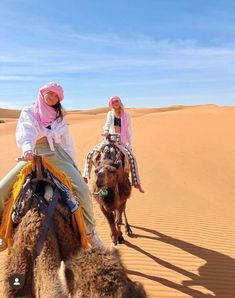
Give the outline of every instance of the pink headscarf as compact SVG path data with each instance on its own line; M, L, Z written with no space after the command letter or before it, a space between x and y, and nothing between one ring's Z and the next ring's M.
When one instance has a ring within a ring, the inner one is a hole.
M114 101L118 100L121 104L122 105L121 99L117 96L112 96L109 101L109 107L112 108L113 104Z
M125 145L129 140L130 139L128 127L128 123L127 114L125 113L123 104L121 100L118 96L112 96L109 101L109 107L112 108L113 106L113 102L117 100L119 101L122 108L121 117L121 143Z
M34 114L40 125L46 127L54 122L56 117L56 112L54 108L46 104L45 100L44 99L44 95L50 91L56 93L59 98L60 101L63 100L64 96L63 88L59 85L53 82L50 82L39 89L39 92L37 101L35 104Z

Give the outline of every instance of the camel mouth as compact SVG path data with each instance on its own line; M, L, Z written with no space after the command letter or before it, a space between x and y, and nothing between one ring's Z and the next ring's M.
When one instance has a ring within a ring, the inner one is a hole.
M113 211L114 205L116 199L114 191L112 188L104 188L99 191L99 198L100 202L104 207L108 207L108 208L112 207Z
M103 188L107 187L106 186L104 183L100 182L96 182L96 185L99 189L100 190Z

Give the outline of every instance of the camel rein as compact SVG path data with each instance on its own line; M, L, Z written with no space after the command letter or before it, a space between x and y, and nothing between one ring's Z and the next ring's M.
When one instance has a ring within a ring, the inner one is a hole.
M108 193L107 187L105 187L101 188L98 192L93 192L92 195L100 195L100 194L104 196L106 196Z
M92 195L98 195L107 196L108 194L108 188L106 187L101 188L98 192L93 192ZM115 187L115 195L118 195L118 184L116 184Z

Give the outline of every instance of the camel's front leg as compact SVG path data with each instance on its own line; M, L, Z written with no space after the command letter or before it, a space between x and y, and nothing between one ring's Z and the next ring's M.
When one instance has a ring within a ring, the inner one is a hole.
M117 245L118 239L118 233L116 228L115 221L114 213L112 212L107 212L103 206L101 204L100 207L101 210L105 216L109 224L111 232L111 236L112 242L116 245Z
M122 234L121 228L122 222L122 215L124 208L124 206L121 206L120 208L115 211L115 221L117 229L118 237L118 243L121 244L125 242L124 238Z

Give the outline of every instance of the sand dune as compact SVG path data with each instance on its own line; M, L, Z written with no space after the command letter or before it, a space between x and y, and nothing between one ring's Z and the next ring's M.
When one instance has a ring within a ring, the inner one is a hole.
M228 298L235 298L235 226L234 222L235 196L235 107L219 107L212 105L207 106L181 107L181 106L157 109L129 109L133 125L133 149L138 160L143 186L146 192L144 195L135 190L127 205L127 212L134 234L132 238L126 237L126 244L119 246L122 256L131 277L143 283L150 297L166 298L177 297L184 298L188 297L203 298L209 297ZM82 170L86 153L95 144L100 142L102 129L106 115L107 108L89 111L73 111L67 115L71 133L74 139L79 167ZM17 118L15 112L0 109L0 119L14 117L15 121L0 124L1 142L3 144L0 159L0 178L14 165L14 158L20 154L19 150L15 147L14 132ZM108 225L94 202L97 228L106 245L110 244Z
M0 108L0 118L18 118L20 114L20 110L12 110L4 109Z

